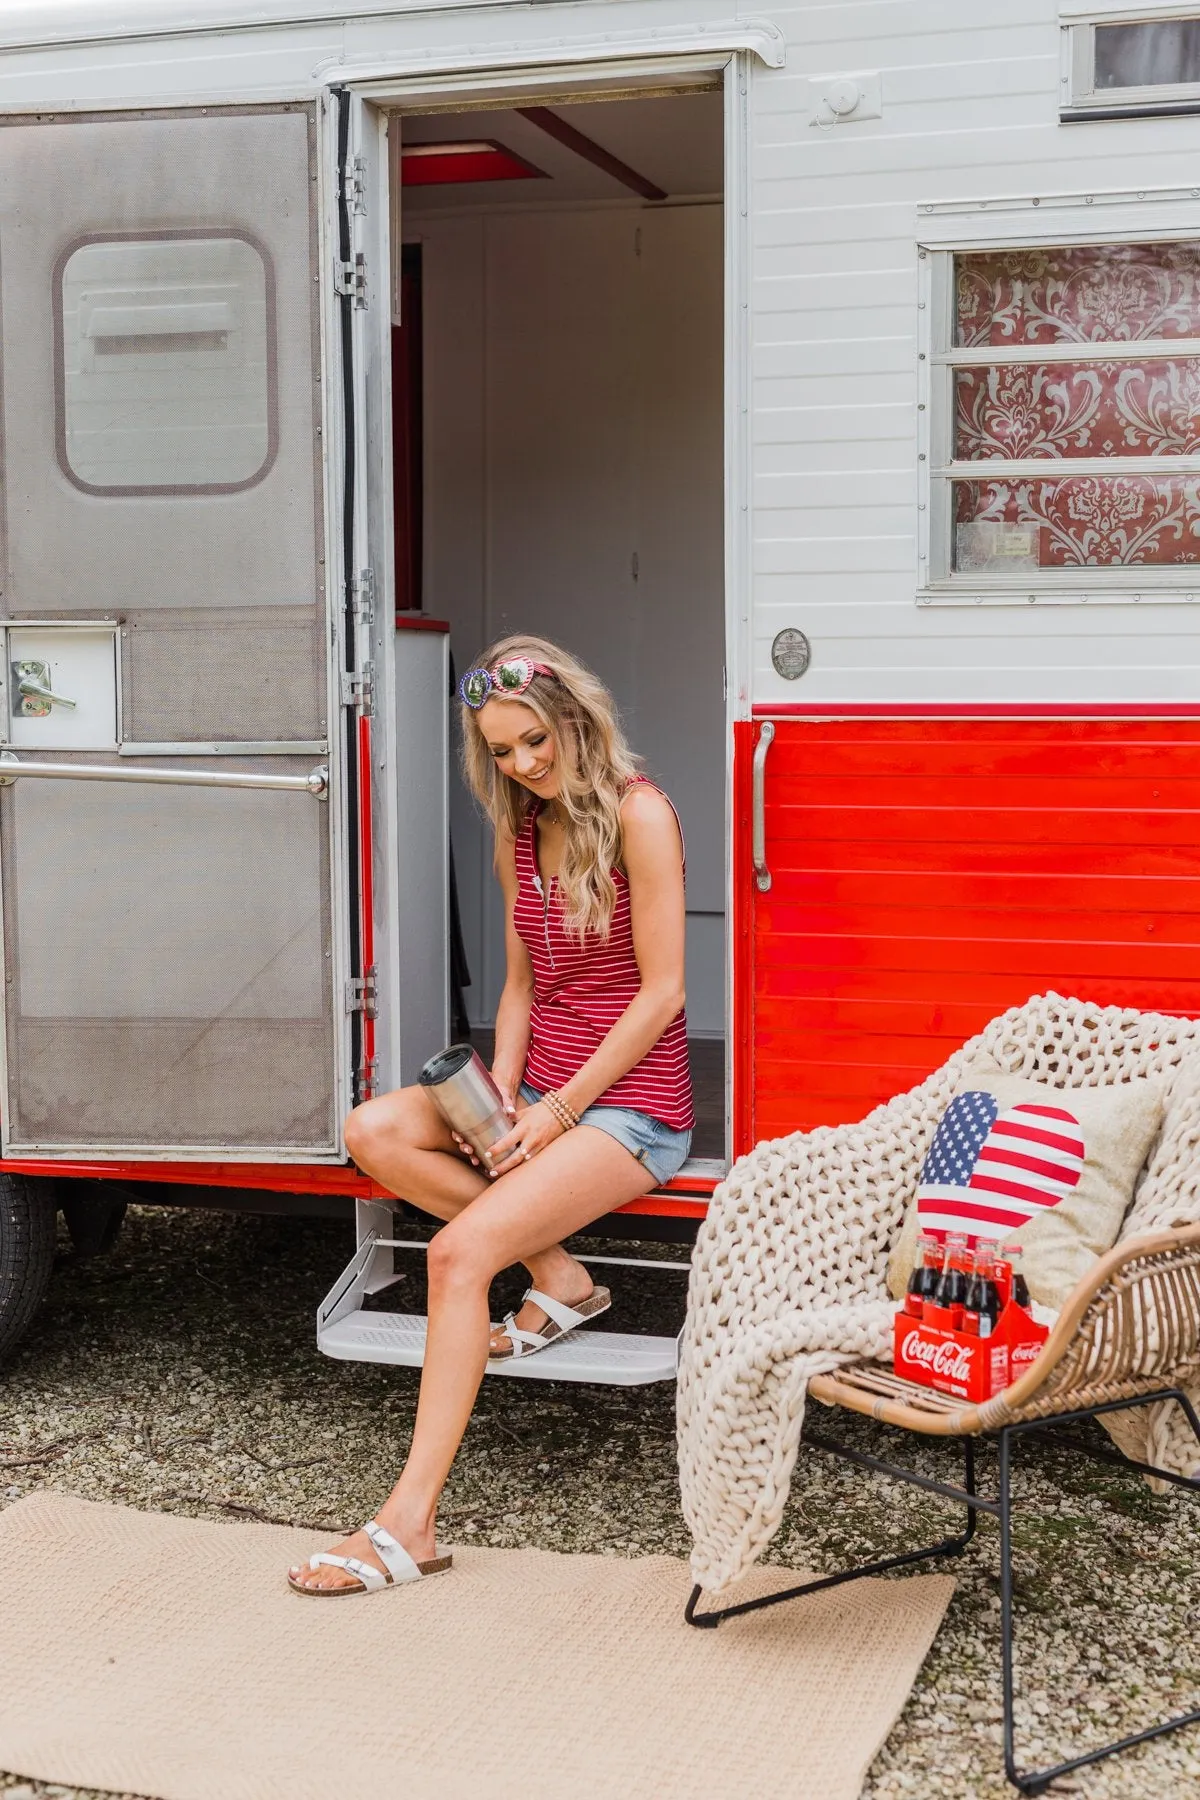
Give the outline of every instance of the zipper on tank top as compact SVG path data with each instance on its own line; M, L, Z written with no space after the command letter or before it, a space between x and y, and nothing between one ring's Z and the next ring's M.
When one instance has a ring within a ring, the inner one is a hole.
M535 867L533 875L533 881L536 889L542 900L544 941L548 957L552 967L556 967L551 944L548 923L549 894L544 887L540 873Z

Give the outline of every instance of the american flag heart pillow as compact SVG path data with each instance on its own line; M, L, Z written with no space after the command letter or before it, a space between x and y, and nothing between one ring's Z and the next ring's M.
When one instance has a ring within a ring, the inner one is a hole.
M1066 1198L1079 1184L1087 1154L1082 1129L1075 1114L1061 1105L1026 1102L1003 1108L994 1095L979 1089L958 1094L942 1115L922 1170L916 1199L920 1229L938 1237L961 1231L971 1240L1008 1238Z

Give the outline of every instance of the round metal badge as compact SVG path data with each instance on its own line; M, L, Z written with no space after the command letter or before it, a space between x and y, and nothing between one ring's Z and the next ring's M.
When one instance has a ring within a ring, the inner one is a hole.
M785 628L775 635L771 649L771 660L777 674L787 680L797 680L807 671L811 660L811 644L804 632L794 628Z

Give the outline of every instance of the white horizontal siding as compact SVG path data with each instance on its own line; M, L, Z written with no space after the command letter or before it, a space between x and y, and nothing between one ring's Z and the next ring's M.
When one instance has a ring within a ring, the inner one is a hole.
M816 449L818 458L836 456L838 461L844 461L840 447L843 442L854 441L871 444L898 439L911 443L914 462L916 454L912 402L902 399L889 408L852 406L839 408L776 408L756 406L754 421L754 448L765 443L775 446L796 445Z
M855 474L851 481L841 469L822 469L800 476L793 472L770 474L758 473L754 486L756 524L763 535L783 534L794 529L810 510L817 509L826 517L832 511L849 508L861 517L863 487L867 488L871 497L873 525L877 523L879 508L903 508L908 519L915 489L912 474L906 467L875 468ZM797 510L797 501L802 501L803 510Z
M916 601L918 244L922 203L1191 184L1196 180L1194 119L1060 125L1058 0L1014 0L985 8L980 0L852 0L848 3L782 6L770 13L790 41L785 69L753 71L751 98L751 557L754 587L754 698L760 702L1166 701L1200 694L1200 612L1185 605L952 609L919 606ZM883 117L824 130L811 125L815 77L856 71L881 73ZM805 629L814 646L811 670L795 684L776 677L769 660L771 638L786 625Z
M904 409L904 419L887 418L877 428L850 438L798 442L793 438L776 442L760 438L755 453L755 487L783 478L807 477L803 493L815 492L815 477L845 485L848 479L859 485L876 475L903 472L915 493L915 476L912 472L910 446L915 442L909 409Z

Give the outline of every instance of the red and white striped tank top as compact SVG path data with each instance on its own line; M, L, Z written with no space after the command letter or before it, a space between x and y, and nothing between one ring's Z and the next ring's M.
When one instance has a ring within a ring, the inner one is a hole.
M564 929L563 906L554 877L543 887L537 860L538 803L531 807L515 842L518 887L513 921L532 961L535 990L525 1080L541 1091L560 1088L577 1073L635 997L641 980L633 943L629 886L623 871L613 868L616 898L608 940L589 933L582 942ZM691 1129L694 1122L685 1015L682 1009L650 1051L592 1104L636 1109L677 1130Z

